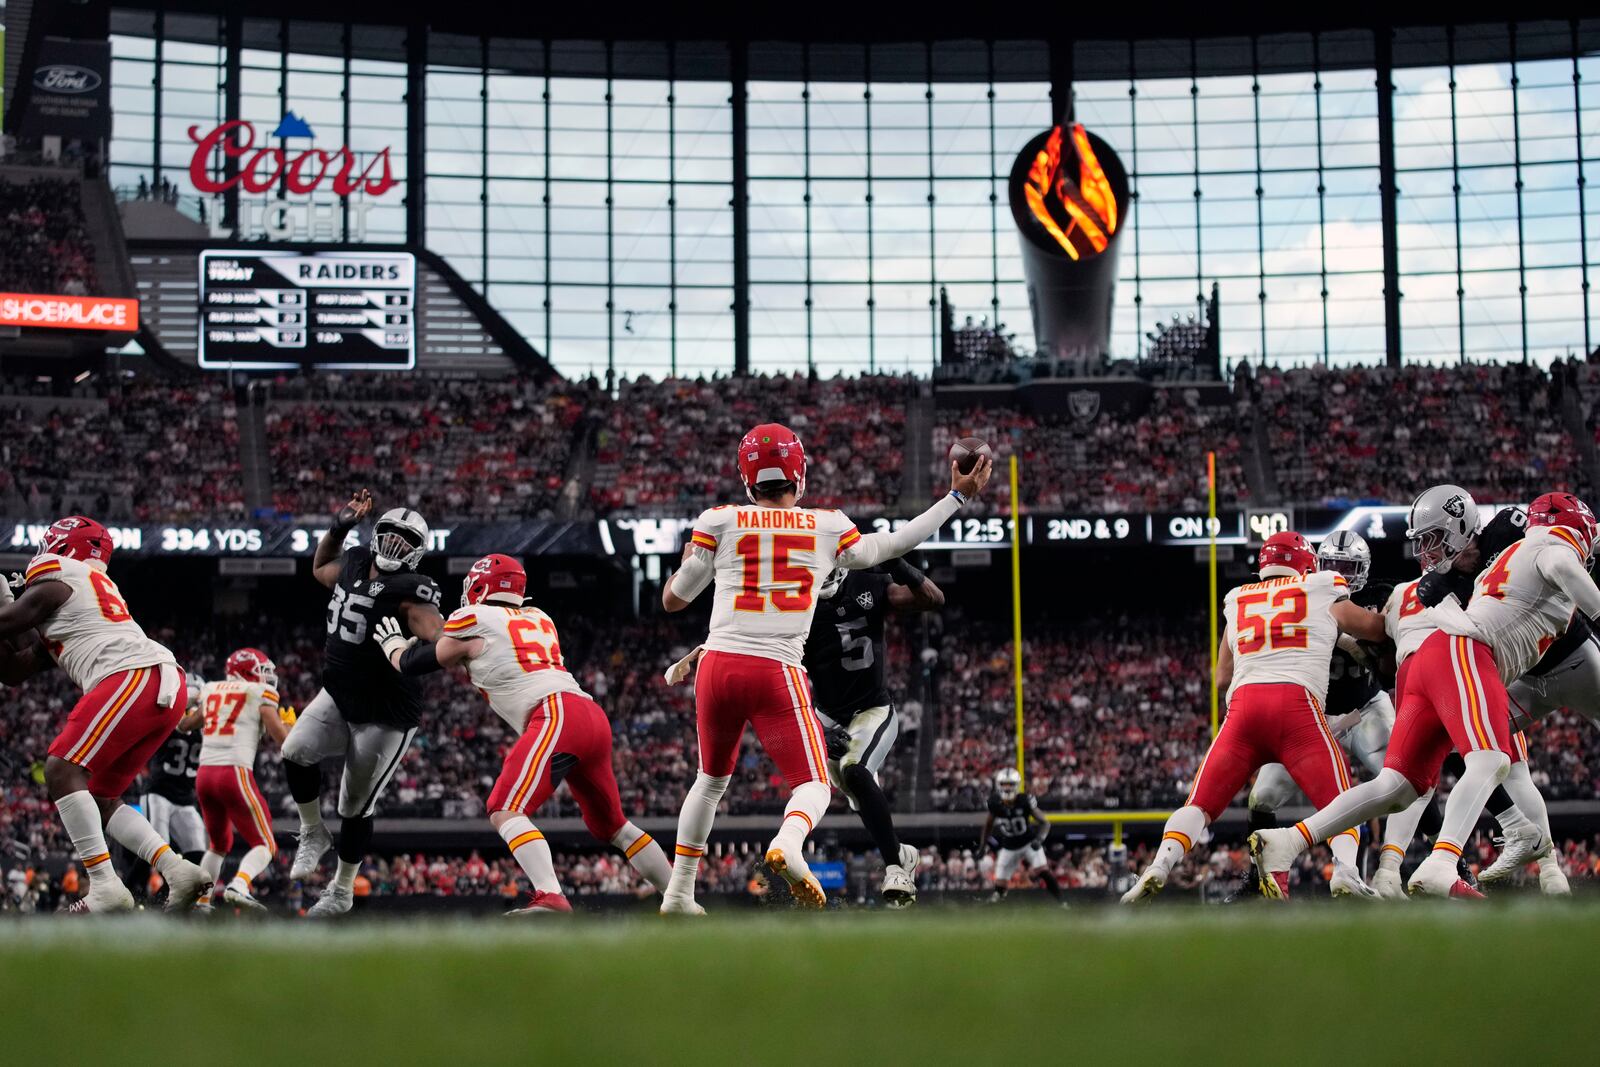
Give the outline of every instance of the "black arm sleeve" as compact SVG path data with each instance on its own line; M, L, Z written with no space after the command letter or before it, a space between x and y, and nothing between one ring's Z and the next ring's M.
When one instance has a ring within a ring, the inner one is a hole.
M399 672L408 675L421 675L436 672L442 669L436 654L436 645L431 642L418 641L402 653L399 662Z

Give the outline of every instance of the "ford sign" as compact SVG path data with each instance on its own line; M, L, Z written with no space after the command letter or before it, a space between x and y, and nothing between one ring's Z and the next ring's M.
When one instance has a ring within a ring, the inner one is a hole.
M102 78L97 72L83 67L66 64L49 64L37 68L33 80L33 86L41 91L63 94L80 94L93 92L101 86Z

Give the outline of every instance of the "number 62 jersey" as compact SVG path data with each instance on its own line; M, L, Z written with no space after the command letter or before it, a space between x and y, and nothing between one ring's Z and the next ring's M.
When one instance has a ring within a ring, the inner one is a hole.
M1349 597L1347 580L1335 571L1320 571L1301 576L1266 579L1236 587L1224 598L1225 642L1234 655L1234 672L1229 697L1242 685L1282 683L1301 685L1314 695L1319 704L1325 702L1332 654L1340 631L1330 611L1334 604Z
M480 639L484 645L477 655L467 660L466 669L473 684L486 697L493 711L521 735L533 708L557 692L589 697L565 667L554 622L543 612L533 607L517 607L484 601L456 610L444 624L443 635L461 641Z
M430 577L411 571L372 574L373 553L368 545L356 545L345 551L327 611L327 632L322 683L348 722L373 722L405 729L419 725L422 706L420 679L394 671L371 635L377 621L389 615L398 619L405 631L404 603L439 604L440 593Z

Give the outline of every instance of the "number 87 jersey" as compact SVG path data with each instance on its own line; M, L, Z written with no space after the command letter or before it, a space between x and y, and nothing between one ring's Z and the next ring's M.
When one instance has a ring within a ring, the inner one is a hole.
M696 522L690 544L713 554L715 597L705 649L774 659L791 666L800 667L821 581L862 537L853 523L839 510L730 505L706 510Z
M1274 578L1237 586L1224 598L1225 642L1233 653L1235 666L1229 696L1242 685L1284 683L1303 686L1315 696L1319 704L1325 701L1332 655L1340 630L1331 612L1333 605L1350 597L1345 576L1332 571L1319 571L1300 576Z

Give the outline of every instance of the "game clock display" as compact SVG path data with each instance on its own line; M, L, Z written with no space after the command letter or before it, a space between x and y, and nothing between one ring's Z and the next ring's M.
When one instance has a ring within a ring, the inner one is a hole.
M411 253L266 250L236 251L206 250L199 258L199 299L201 315L198 350L200 367L227 369L279 369L312 365L341 369L409 369L415 364L415 261Z

